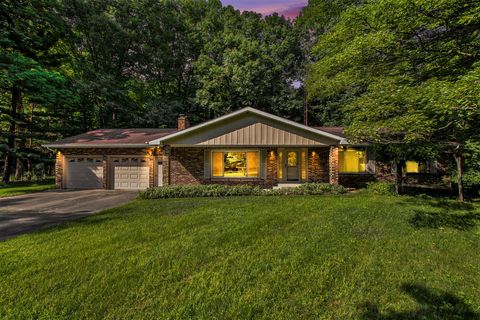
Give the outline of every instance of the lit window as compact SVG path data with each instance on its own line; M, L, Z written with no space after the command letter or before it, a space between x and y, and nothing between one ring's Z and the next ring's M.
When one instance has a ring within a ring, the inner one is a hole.
M287 165L290 167L296 167L297 165L297 153L295 152L288 152L287 155Z
M307 178L307 165L306 161L307 157L306 158L306 153L307 152L303 151L301 153L301 176L302 180L306 180Z
M366 151L363 149L353 148L349 147L349 148L339 150L339 172L350 173L358 173L365 172L366 168Z
M212 154L212 176L215 177L238 178L245 177L259 177L259 151L237 152L218 152L214 151Z
M219 177L223 176L223 152L213 152L212 155L212 164L213 162L212 169L212 173L214 177Z
M406 161L406 172L409 173L419 173L419 163L415 161Z
M278 170L278 177L280 180L283 179L283 152L281 151L279 151L278 156L279 163Z
M259 175L259 153L255 151L253 152L249 151L251 152L247 152L247 172L249 177L258 177Z

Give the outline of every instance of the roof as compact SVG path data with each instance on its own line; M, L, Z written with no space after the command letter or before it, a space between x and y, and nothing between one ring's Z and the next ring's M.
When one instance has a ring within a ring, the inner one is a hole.
M323 127L313 126L313 128L333 134L339 136L343 138L346 138L346 136L344 133L344 127Z
M53 148L86 147L110 148L117 147L143 147L162 144L165 140L182 136L203 128L207 128L218 123L235 117L240 115L251 114L267 118L284 124L328 139L335 140L342 144L346 143L343 127L314 127L308 126L252 108L247 107L225 115L188 128L180 131L175 128L165 128L159 129L145 128L141 129L137 128L127 129L98 129L74 136L62 139L52 143L43 146Z
M149 142L154 145L162 144L166 141L182 136L187 135L198 130L203 129L218 123L246 114L252 114L269 119L299 129L327 138L338 141L340 143L347 143L344 137L329 132L325 130L320 130L317 128L304 125L260 110L251 107L247 107L233 112L191 127Z
M99 129L63 139L50 144L44 145L47 147L70 147L117 147L126 146L135 147L148 146L148 142L165 136L178 131L174 128L153 129L149 128L145 128L143 129Z

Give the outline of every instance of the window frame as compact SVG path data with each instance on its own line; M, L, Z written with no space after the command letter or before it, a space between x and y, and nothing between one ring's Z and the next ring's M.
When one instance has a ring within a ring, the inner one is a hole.
M213 179L223 179L221 180L228 179L261 179L262 162L261 157L262 157L262 153L260 149L212 149L210 153L210 178ZM213 160L214 158L213 153L222 153L222 158L223 160L225 153L230 152L245 153L246 176L225 176L225 164L224 159L222 162L222 176L214 176L214 162ZM258 155L258 176L248 176L248 160L247 153L249 152L256 152Z
M341 149L339 147L338 154L339 152L338 163L338 173L340 174L349 175L358 175L371 174L371 173L368 168L369 159L368 158L368 148L365 146L346 146ZM340 152L346 152L347 149L357 149L357 151L362 151L365 153L364 162L364 170L362 171L341 171L340 166Z

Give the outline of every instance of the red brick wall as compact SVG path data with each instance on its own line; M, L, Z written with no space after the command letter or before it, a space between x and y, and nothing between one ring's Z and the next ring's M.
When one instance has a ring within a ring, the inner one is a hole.
M56 188L60 188L59 189L63 187L63 174L64 158L63 154L59 151L56 153L55 168L55 180Z
M327 147L325 148L308 148L308 182L318 182L329 183L329 148Z
M338 168L339 164L339 158L338 147L336 146L332 146L330 147L329 160L329 183L334 184L338 184L339 182Z
M170 169L170 184L174 185L197 184L201 184L204 179L204 148L171 148L169 165Z
M224 179L218 178L212 179L204 177L204 160L205 148L171 148L170 155L164 157L163 165L164 167L164 185L170 184L173 185L198 184L213 184L236 185L240 184L257 185L267 188L270 188L277 183L277 154L276 150L272 149L267 150L266 169L266 179L250 178L241 179L237 178L233 179ZM165 176L168 174L169 169L169 178Z
M278 153L276 147L275 149L271 148L272 149L267 149L266 160L266 180L263 182L262 186L267 187L271 187L277 184L278 182Z

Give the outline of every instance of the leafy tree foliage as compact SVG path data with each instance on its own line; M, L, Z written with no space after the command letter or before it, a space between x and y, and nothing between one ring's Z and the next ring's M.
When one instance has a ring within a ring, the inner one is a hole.
M59 124L50 120L65 116L64 109L59 109L60 106L68 106L74 99L66 85L66 80L56 69L61 63L62 56L60 39L64 28L63 21L58 13L58 2L47 0L42 1L5 1L0 4L1 11L0 28L0 87L2 98L0 124L1 133L0 141L1 145L0 154L3 161L3 181L7 183L14 172L18 176L23 167L32 172L32 161L47 163L52 161L46 159L44 152L39 147L39 141L43 141L53 133L59 130Z
M137 1L123 0L44 0L14 1L8 0L0 3L1 49L0 55L1 161L3 181L8 182L15 171L17 179L25 172L32 172L34 166L42 165L51 171L52 157L39 146L46 141L100 127L175 127L178 113L190 113L192 122L200 122L245 106L252 106L289 117L294 120L301 120L303 92L291 86L298 77L302 54L299 45L299 32L290 21L276 15L263 19L260 15L249 12L241 13L231 7L223 7L219 0L200 1L146 0Z
M369 1L361 5L352 7L343 12L335 26L320 38L314 50L319 59L311 66L308 83L311 96L326 99L340 95L347 97L341 104L348 127L347 132L352 139L382 143L442 143L456 146L456 157L461 169L461 149L467 139L478 139L480 114L478 85L479 81L479 52L480 41L478 36L480 7L476 1L457 0L453 1L435 0L385 0L381 1Z

